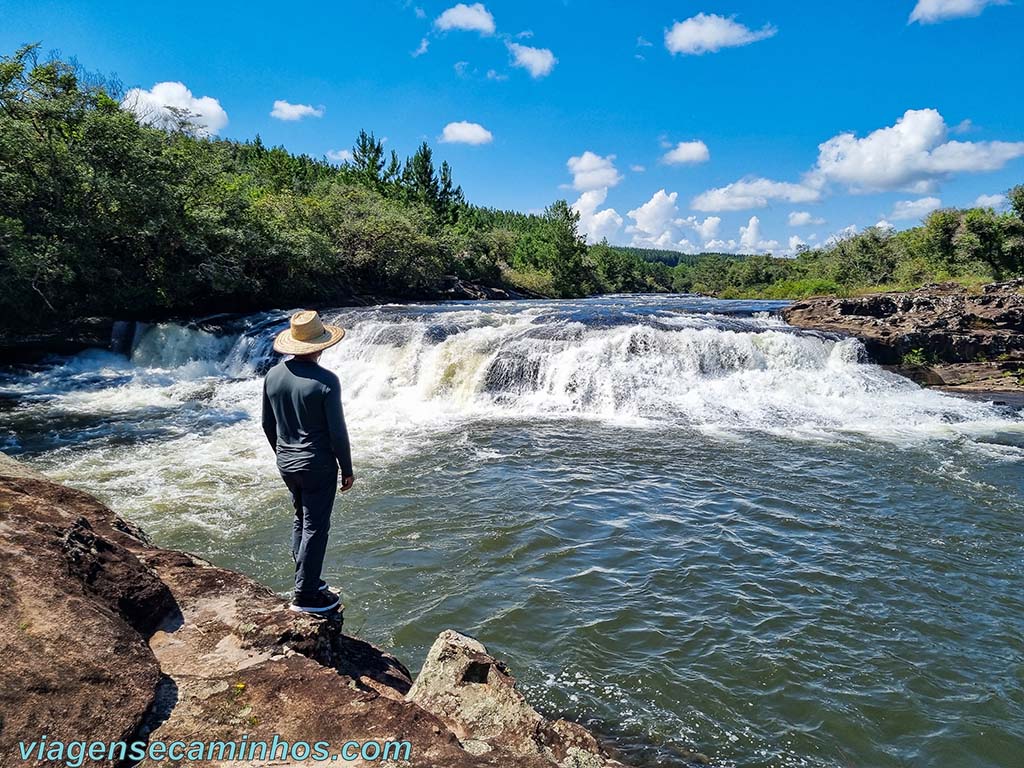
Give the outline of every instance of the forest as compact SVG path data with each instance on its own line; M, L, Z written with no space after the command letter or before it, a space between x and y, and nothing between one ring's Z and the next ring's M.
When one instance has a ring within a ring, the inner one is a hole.
M1024 271L1024 186L1009 191L1010 210L937 210L919 227L900 232L875 228L788 259L764 255L686 254L587 243L578 228L578 216L564 199L553 202L540 216L492 209L467 202L447 162L437 165L426 142L404 159L366 130L357 136L350 160L340 165L251 141L242 142L202 136L189 115L169 111L160 125L143 124L122 102L120 85L55 56L41 56L38 46L26 46L0 60L0 327L16 328L27 316L40 328L88 316L139 318L350 302L360 295L400 300L443 298L452 278L547 297L577 297L610 292L698 292L728 297L797 298L815 293L851 293L953 279L973 285Z
M42 57L37 46L27 46L0 61L0 324L19 324L26 315L42 326L82 316L146 317L346 302L361 294L401 300L441 298L446 276L553 297L581 296L610 291L668 290L672 281L666 267L602 246L588 247L577 229L578 217L564 200L552 203L541 216L476 207L466 201L447 162L437 166L426 142L404 160L367 131L359 134L349 162L339 165L254 141L240 142L199 136L190 115L170 112L160 126L144 125L120 102L120 86L57 57Z

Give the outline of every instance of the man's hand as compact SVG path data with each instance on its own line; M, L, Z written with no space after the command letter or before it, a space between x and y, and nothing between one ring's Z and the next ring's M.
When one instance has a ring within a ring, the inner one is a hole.
M355 475L343 477L341 486L340 491L345 492L352 488L355 481Z

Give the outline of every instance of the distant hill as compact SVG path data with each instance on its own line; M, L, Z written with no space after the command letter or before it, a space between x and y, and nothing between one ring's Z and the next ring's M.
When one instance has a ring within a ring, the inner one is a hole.
M714 258L730 260L742 260L748 258L749 254L740 254L709 252L704 252L697 254L689 254L678 251L620 246L608 246L614 250L650 263L661 263L673 268L681 264L688 266L695 266L703 260L710 258Z

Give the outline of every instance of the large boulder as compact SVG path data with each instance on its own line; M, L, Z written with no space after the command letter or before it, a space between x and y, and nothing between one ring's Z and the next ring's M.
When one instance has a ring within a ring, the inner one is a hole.
M160 677L160 667L144 636L156 618L173 604L169 591L130 550L117 542L103 523L103 508L91 497L53 484L4 462L0 469L0 659L0 766L20 763L19 742L33 742L46 735L52 742L91 739L115 741L129 738L137 729L152 704Z
M593 735L581 726L561 719L551 721L539 714L516 688L515 680L505 665L490 655L479 641L452 630L445 630L435 641L407 699L439 717L468 751L482 755L498 751L515 754L521 759L544 760L564 768L611 768L622 764L609 758Z

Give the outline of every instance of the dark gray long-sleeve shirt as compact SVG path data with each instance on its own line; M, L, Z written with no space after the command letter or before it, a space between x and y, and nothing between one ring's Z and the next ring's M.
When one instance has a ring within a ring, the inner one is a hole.
M278 468L283 472L292 472L340 467L343 477L353 476L353 472L349 439L341 402L340 382L335 374L311 361L291 359L280 362L269 371L264 380L262 418L262 426L270 444L276 451Z

